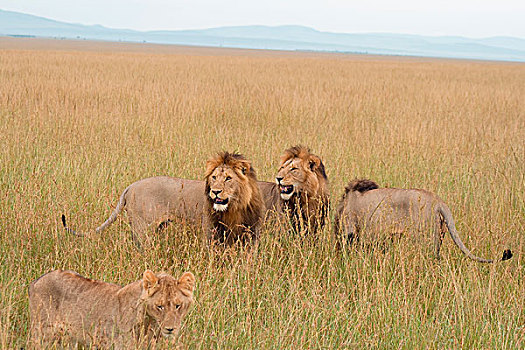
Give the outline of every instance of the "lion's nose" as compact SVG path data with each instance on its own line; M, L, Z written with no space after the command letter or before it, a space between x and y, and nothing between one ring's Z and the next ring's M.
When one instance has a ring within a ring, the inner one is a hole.
M216 196L223 191L221 190L212 190L211 192L215 194Z
M279 185L280 183L283 179L283 177L278 177L280 176L276 177L276 180Z
M174 331L174 328L165 328L166 332L170 333Z

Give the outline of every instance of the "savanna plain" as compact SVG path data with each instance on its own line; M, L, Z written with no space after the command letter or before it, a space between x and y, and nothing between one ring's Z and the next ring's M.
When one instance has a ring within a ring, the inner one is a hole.
M196 275L195 305L183 323L178 347L192 349L239 349L420 348L513 349L525 347L525 260L523 256L525 224L525 64L513 63L219 49L0 38L0 347L7 349L27 346L29 321L27 287L32 280L53 269L72 269L87 277L125 285L140 278L146 268L178 276L186 270ZM438 194L452 209L462 240L477 256L499 258L504 248L513 249L513 259L488 266L468 260L446 235L440 261L434 257L431 244L404 237L383 249L335 249L331 224L314 239L296 237L287 230L286 223L264 225L257 249L209 250L199 229L175 223L154 237L152 246L141 253L135 248L125 215L100 235L90 239L70 235L61 227L60 214L66 214L72 227L85 231L101 224L113 210L122 191L134 181L157 174L202 180L206 160L220 150L239 151L252 161L260 180L273 181L283 149L304 143L323 159L330 183L331 203L335 205L349 179L370 177L384 187L423 188Z

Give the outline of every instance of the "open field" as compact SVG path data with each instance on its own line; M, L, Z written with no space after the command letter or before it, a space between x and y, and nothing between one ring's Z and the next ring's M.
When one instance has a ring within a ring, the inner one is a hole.
M190 349L333 348L421 348L512 349L525 347L525 122L525 64L302 53L286 53L79 42L0 39L0 348L25 347L29 322L27 284L52 268L72 269L88 277L123 284L139 279L144 269L163 270L177 276L189 269L197 277L196 302L181 331L181 347ZM307 145L325 161L334 205L348 180L367 176L383 186L425 188L438 194L450 206L465 244L479 257L499 257L504 248L511 248L515 255L510 261L488 266L467 260L446 236L440 262L433 257L431 247L419 247L405 238L384 252L334 251L330 226L322 233L316 245L292 237L281 227L266 226L257 252L210 252L200 239L200 229L173 226L156 237L155 249L140 253L134 248L125 215L99 237L89 240L65 234L59 219L64 212L75 229L95 228L107 218L125 187L138 179L156 175L203 178L205 160L219 150L238 150L251 159L260 179L272 181L283 149L299 143Z

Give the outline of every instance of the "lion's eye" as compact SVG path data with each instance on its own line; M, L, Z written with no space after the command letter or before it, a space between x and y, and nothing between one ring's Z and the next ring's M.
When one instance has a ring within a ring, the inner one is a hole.
M162 305L158 305L156 306L159 311L163 311L164 310L164 306Z
M180 304L176 304L178 305L175 305L176 310L179 310L180 309L182 305Z
M216 180L216 176L214 174L212 177L213 180Z
M227 176L225 180L226 181L230 181L232 178L229 176Z
M289 170L294 171L298 170L298 168L294 167Z

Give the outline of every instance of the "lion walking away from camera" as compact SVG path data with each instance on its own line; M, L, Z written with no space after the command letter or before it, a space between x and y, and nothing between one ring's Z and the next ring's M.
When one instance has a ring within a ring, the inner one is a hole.
M182 322L193 303L193 293L196 279L191 272L184 273L178 280L165 273L156 274L146 269L142 279L123 287L116 285L86 278L72 271L55 270L43 275L29 285L29 305L31 320L31 343L36 348L47 348L51 346L60 346L126 349L152 345L164 338L169 341L177 336Z
M433 236L435 254L438 259L444 234L448 231L453 241L468 258L481 263L492 263L494 260L481 258L472 254L459 237L451 211L448 207L439 197L428 191L417 189L381 188L373 181L364 179L351 181L346 187L344 195L339 202L336 210L334 228L336 235L342 235L337 242L361 240L371 242L384 240L386 235L393 235L402 234L408 231L431 232ZM501 261L510 259L512 255L511 250L505 250Z

